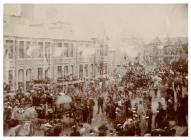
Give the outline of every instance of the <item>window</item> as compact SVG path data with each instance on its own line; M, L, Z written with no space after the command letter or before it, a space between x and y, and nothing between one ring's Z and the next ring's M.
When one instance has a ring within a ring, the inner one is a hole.
M69 56L68 52L69 44L68 43L64 43L64 56L67 57Z
M42 80L43 78L43 69L42 68L38 68L38 80Z
M100 75L104 74L103 73L104 65L102 61L99 65Z
M67 76L68 74L68 66L65 66L64 69L64 76Z
M31 70L30 68L26 70L26 81L31 81L32 79L32 68Z
M62 47L62 43L58 43L58 47Z
M25 50L26 54L25 52L25 57L28 58L32 57L32 48L30 48L34 46L31 46L31 42L29 41L27 41L25 46Z
M105 63L105 69L104 73L107 74L107 63Z
M85 67L85 72L87 78L88 76L88 64L86 64Z
M43 42L38 42L38 48L39 52L36 53L38 53L38 57L41 57L39 58L43 57Z
M104 54L106 57L108 54L108 46L106 44Z
M18 74L18 86L20 87L24 87L24 70L23 69L19 69Z
M8 77L10 86L11 85L13 84L13 71L11 70L9 70L9 74Z
M82 79L83 77L83 65L81 65L83 64L79 65L79 78Z
M24 58L24 41L19 41L19 58Z
M61 78L62 76L62 66L58 66L58 78Z
M70 57L73 57L73 50L74 48L73 44L71 44L70 49Z
M104 52L103 51L103 45L101 45L100 48L100 56L103 56Z
M45 57L48 58L50 57L50 42L45 42Z
M74 67L75 66L71 65L71 73L72 77L74 73Z
M93 78L94 74L93 76L94 73L94 67L92 63L91 65L91 74Z
M13 40L6 40L6 47L5 45L6 49L5 56L9 58L10 59L14 58L13 57L13 46L14 48L13 44Z

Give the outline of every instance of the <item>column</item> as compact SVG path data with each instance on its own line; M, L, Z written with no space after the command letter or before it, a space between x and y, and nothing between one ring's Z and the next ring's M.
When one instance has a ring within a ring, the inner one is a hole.
M42 79L45 79L45 69L43 65L42 68Z
M62 70L61 73L62 77L66 76L66 72L65 67L67 65L60 65L62 66Z
M49 52L50 50L49 54L50 52L50 78L53 79L54 77L54 68L53 64L54 60L52 55L53 51L54 43L52 42L50 42L50 47Z
M15 88L15 92L18 88L18 74L17 65L17 61L18 55L17 57L18 53L18 43L15 39L14 41L14 62L13 60L14 64L15 74L14 73L15 77L15 82L14 80Z
M43 46L42 45L43 49L43 53L42 51L43 57L43 61L42 74L42 79L45 79L45 75L46 65L47 61L45 55L45 42L42 42Z
M75 52L74 56L75 60L74 71L74 76L78 78L79 76L79 66L78 61L77 48L78 50L77 45L79 44L75 44L74 49L75 47L75 51L73 52Z

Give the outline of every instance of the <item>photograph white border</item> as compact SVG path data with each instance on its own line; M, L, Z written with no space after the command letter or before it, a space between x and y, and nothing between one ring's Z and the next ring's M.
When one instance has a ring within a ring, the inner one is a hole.
M1 43L0 54L1 58L0 59L0 65L1 63L0 72L1 76L0 77L0 92L0 109L1 117L0 126L1 131L0 135L2 140L8 139L17 139L22 140L27 138L28 139L44 139L49 140L53 138L53 137L6 137L3 136L3 4L8 3L31 3L37 4L35 3L45 4L49 3L50 4L58 3L67 4L113 4L161 4L179 4L184 3L189 4L188 11L188 16L189 22L188 20L188 25L191 24L190 19L190 15L191 11L190 4L191 2L188 0L34 0L30 1L24 0L1 0L0 3L0 10L1 18L0 22L1 26L0 31L0 45ZM92 140L98 139L124 139L129 139L133 138L135 140L144 139L144 140L153 138L160 139L177 139L175 140L182 139L190 139L190 136L189 131L191 134L190 127L190 102L189 103L189 124L188 137L74 137L54 137L54 138L58 140L69 139L77 139L82 140L86 139L88 140L91 138ZM190 28L188 27L188 42L189 46L191 42L190 35ZM189 65L189 78L187 79L190 79L190 71L191 73L190 64L190 55L188 55ZM188 89L188 93L189 95L190 93L190 89ZM189 96L189 101L191 101L191 100L190 94ZM189 51L190 53L190 47L188 47ZM191 84L189 81L189 88Z

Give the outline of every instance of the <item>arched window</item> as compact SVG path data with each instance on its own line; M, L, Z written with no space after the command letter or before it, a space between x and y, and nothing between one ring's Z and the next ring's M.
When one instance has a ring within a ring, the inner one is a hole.
M26 70L26 81L31 81L32 79L32 70L30 68Z
M24 70L22 69L21 68L18 72L18 83L19 87L24 87Z

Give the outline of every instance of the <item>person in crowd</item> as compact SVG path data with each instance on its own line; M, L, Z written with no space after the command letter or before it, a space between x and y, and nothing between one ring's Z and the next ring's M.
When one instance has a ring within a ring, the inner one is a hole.
M140 124L139 123L135 123L135 135L137 136L141 136L141 131Z
M166 120L167 116L166 109L165 111L161 103L159 101L159 105L157 111L158 109L158 113L156 114L155 121L155 128L164 128L165 124L166 126Z
M168 99L171 98L172 98L173 106L174 104L174 97L175 99L174 95L174 91L172 87L172 84L170 83L169 82L168 87L166 91L166 102L168 102Z
M83 104L82 112L83 118L83 122L86 123L88 122L89 115L89 111L88 106L86 100Z
M153 84L154 91L155 99L158 95L158 87L159 85L158 80L155 80Z
M148 128L147 130L150 132L151 132L152 126L152 118L153 114L151 108L151 106L148 106L148 109L146 115L147 115L147 119L148 123L147 122L148 126L147 124Z
M9 122L11 118L10 117L11 111L16 107L24 109L33 106L36 110L38 114L37 120L43 120L47 123L54 122L51 123L53 127L44 135L51 136L59 136L62 130L54 120L59 120L59 123L63 122L63 115L67 113L67 117L72 121L66 125L71 131L70 136L77 136L84 135L77 128L82 124L86 124L90 126L98 120L103 120L98 117L103 117L104 121L109 125L104 124L94 131L93 128L89 128L86 135L111 136L139 136L146 132L150 135L159 136L157 135L168 136L175 135L176 131L170 128L168 122L169 121L176 119L178 126L187 126L188 108L188 95L184 95L184 88L180 81L177 77L171 77L165 76L167 83L174 83L174 90L173 85L169 84L167 90L165 86L163 93L157 80L155 81L151 79L152 75L159 75L158 72L163 70L166 67L159 67L150 75L145 73L142 66L137 65L130 68L131 70L115 83L108 82L107 79L101 80L94 79L90 82L86 83L75 84L73 87L68 85L64 86L56 86L57 82L50 90L49 85L43 86L46 82L42 80L36 89L34 85L33 91L26 90L32 94L26 96L22 88L19 87L18 91L14 97L8 96L4 98L4 106L5 122ZM64 89L65 95L71 97L71 108L66 108L66 104L57 105L56 101L57 97ZM152 98L149 87L151 81L153 81L154 87L154 95L157 97L160 89L161 96L162 98ZM158 109L156 116L152 110L155 107L152 102L159 102ZM97 114L101 113L103 114L93 116L95 112L94 107L97 100ZM152 120L155 116L155 128L157 129L152 128ZM178 98L178 102L175 102L176 94ZM105 96L109 100L104 100ZM105 110L106 114L104 114L104 106ZM98 119L92 118L96 116ZM144 91L145 95L142 94ZM176 104L177 103L177 110L176 108ZM71 126L75 124L75 126Z
M72 128L72 132L71 132L70 136L80 136L80 132L77 130L77 126L73 126Z
M137 112L137 113L140 119L142 116L145 116L145 110L143 104L143 102L141 101L139 101Z
M179 100L176 113L177 115L176 114L177 118L177 122L179 126L187 126L187 122L186 118L188 111L187 112L188 106L187 105L187 101L185 101L185 99L188 100L184 97L181 97Z
M167 104L167 110L166 108L167 112L167 118L170 122L171 121L175 120L175 113L174 104L174 100L172 96L170 94L170 97L168 97Z
M100 108L102 113L104 112L103 107L104 101L104 97L101 95L100 94L97 100L98 105L98 109L97 114L101 113L100 112Z
M98 136L107 136L107 133L108 127L104 124L102 125L98 128L99 131Z
M88 119L88 123L92 124L90 123L92 123L93 115L94 107L95 103L93 99L91 97L88 102L88 113L89 111Z

